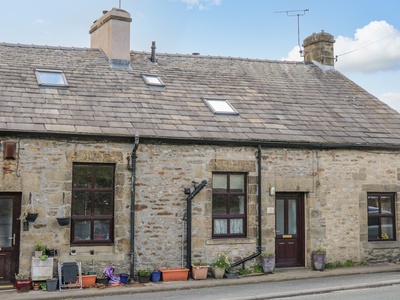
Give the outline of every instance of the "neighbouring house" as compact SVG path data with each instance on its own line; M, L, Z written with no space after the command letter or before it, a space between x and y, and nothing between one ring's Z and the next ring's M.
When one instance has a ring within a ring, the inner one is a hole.
M98 272L111 265L134 276L139 268L186 267L193 260L213 261L219 252L225 252L233 264L251 266L258 263L260 252L275 252L278 267L311 267L311 252L318 248L327 249L327 261L380 263L400 261L399 221L400 163L400 115L334 69L333 37L323 31L304 40L305 62L294 62L198 55L160 54L152 43L149 53L130 51L130 13L114 8L95 21L90 30L91 48L75 48L0 43L0 166L1 170L0 187L0 284L13 282L15 273L30 270L34 242L42 242L58 253L57 259L64 262L80 260L86 270L92 263ZM39 213L35 222L26 222L26 212ZM61 226L56 217L71 217L69 224Z

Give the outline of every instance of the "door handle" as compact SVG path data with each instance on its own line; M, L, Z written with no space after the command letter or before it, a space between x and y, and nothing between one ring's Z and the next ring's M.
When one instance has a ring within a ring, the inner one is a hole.
M9 237L9 240L13 240L12 245L15 246L15 234L14 232L13 237Z

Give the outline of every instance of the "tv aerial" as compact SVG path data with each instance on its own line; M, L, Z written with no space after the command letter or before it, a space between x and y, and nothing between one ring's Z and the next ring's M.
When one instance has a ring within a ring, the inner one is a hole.
M301 47L300 40L300 17L305 15L308 11L309 13L309 9L305 9L301 10L295 10L279 11L273 12L276 13L286 13L287 16L292 17L297 17L297 26L298 40L299 52L301 57L303 57L303 51Z

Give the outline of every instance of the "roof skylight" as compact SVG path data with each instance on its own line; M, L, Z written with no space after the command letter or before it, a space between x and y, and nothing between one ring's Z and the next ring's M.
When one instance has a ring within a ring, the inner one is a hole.
M227 100L223 99L212 99L202 98L205 103L211 110L214 114L223 114L236 115L240 114L238 112Z
M142 77L146 84L148 85L155 86L159 86L163 87L165 86L160 77L156 75L142 74Z
M37 69L36 68L35 72L37 80L39 85L43 86L55 86L57 87L68 86L68 84L65 76L63 72L64 71L57 70Z

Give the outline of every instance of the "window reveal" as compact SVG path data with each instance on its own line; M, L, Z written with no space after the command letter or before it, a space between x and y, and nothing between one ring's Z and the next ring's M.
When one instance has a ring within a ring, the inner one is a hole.
M394 194L390 193L368 193L367 199L368 203L368 241L376 241L395 240L395 214L394 205L395 199Z
M212 202L213 237L246 237L246 217L247 179L245 174L233 173L213 173L213 184L212 191L213 191Z
M114 198L114 165L110 164L90 164L76 163L73 167L72 211L71 243L76 244L111 244L113 240Z

